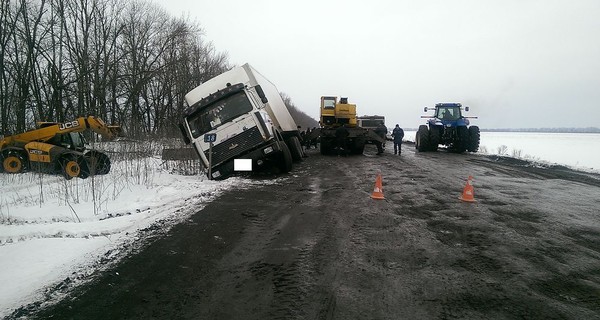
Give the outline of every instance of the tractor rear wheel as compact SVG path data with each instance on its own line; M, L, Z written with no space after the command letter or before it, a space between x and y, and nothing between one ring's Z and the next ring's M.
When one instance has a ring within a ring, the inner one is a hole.
M430 145L429 136L429 130L427 126L425 125L420 125L416 134L415 142L415 146L418 151L421 152L429 150Z
M454 145L455 145L456 152L461 153L467 150L467 149L469 145L469 132L467 127L465 126L459 126L457 127L456 128L457 140Z
M429 150L434 152L438 150L438 146L440 142L441 138L441 134L440 131L443 130L436 126L430 128L429 140L430 146Z
M477 152L479 148L480 142L480 130L478 126L472 126L468 128L469 136L469 140L468 151L471 152Z

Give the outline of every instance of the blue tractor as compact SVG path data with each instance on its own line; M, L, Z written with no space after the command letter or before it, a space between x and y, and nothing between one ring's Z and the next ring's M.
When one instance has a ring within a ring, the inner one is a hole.
M420 116L423 118L428 118L427 125L420 125L416 134L415 142L415 146L418 151L437 151L439 145L444 145L451 151L461 153L466 151L473 152L477 152L479 148L480 138L480 131L478 126L469 126L469 122L468 118L478 118L476 117L466 117L462 115L463 106L459 103L437 103L434 108L425 107L423 111L435 110L434 116ZM464 107L464 111L469 111L469 107Z

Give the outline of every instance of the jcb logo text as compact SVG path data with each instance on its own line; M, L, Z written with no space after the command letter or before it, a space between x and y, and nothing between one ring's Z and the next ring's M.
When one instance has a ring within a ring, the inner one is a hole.
M73 121L60 124L59 129L60 130L64 130L74 128L79 126L78 120L75 120Z

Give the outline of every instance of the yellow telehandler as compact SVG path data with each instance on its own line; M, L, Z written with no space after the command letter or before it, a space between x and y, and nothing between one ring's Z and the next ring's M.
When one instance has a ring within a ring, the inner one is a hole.
M117 137L121 131L120 126L108 125L102 120L94 116L80 117L72 121L62 123L52 122L37 122L38 128L18 134L6 136L0 140L0 172L13 173L19 173L32 170L53 173L60 173L68 180L77 177L84 179L91 175L102 174L107 174L110 170L111 165L110 160L105 153L95 150L86 148L82 131L91 130L99 134L104 138L111 140Z

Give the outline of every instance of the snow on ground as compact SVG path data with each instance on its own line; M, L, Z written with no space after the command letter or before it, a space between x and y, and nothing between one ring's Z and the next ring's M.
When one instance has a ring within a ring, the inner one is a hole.
M557 164L567 166L578 170L594 172L600 172L600 134L592 133L549 133L527 132L481 132L480 147L480 154L500 155L522 159L544 164ZM414 142L416 131L405 131L405 140Z
M188 175L170 174L160 158L151 156L114 162L110 174L81 180L77 178L67 181L60 176L35 173L12 174L0 173L0 284L0 318L7 316L16 308L42 299L48 289L75 275L90 274L108 258L113 260L127 244L140 241L143 236L143 231L157 225L166 228L186 219L223 191L232 188L244 188L262 182L234 177L223 181L209 181L202 175Z

